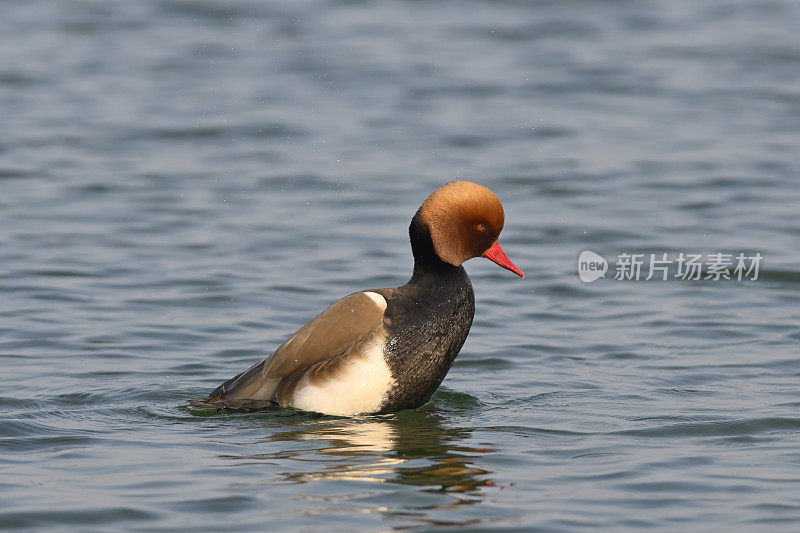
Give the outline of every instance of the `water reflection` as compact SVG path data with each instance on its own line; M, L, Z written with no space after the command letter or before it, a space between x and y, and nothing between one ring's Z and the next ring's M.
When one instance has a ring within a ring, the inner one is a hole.
M473 429L447 426L451 419L432 412L405 412L397 415L358 419L302 418L288 423L285 417L275 431L260 441L261 452L265 444L273 451L227 458L251 464L255 461L271 464L281 481L297 485L295 510L303 514L375 513L392 520L400 527L416 524L464 525L483 520L467 509L485 499L483 487L494 486L490 471L478 465L482 456L495 450L491 448L478 448L467 446ZM301 489L304 484L321 485Z
M477 487L493 484L488 476L492 472L475 466L476 455L494 451L487 448L472 448L461 445L473 431L469 428L447 427L442 424L442 416L428 412L411 412L385 418L322 420L270 435L270 441L319 442L321 446L314 449L320 469L283 473L285 479L297 482L305 482L335 479L346 479L386 483L396 483L426 487L430 490L470 493L480 496Z

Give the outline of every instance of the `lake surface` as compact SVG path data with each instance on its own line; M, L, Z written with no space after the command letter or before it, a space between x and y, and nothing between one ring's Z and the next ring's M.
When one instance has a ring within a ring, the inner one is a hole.
M53 1L4 3L0 45L0 529L83 531L450 530L797 530L800 519L800 310L800 3L792 1L305 1ZM480 258L467 263L478 302L472 333L442 388L424 409L384 417L332 418L290 411L255 413L191 413L184 405L262 358L329 303L359 289L401 285L411 276L407 223L428 193L457 176L490 185L506 205L503 247L528 276L524 281ZM619 255L636 253L762 255L758 279L614 280ZM611 262L605 278L586 284L577 277L578 255L590 249Z

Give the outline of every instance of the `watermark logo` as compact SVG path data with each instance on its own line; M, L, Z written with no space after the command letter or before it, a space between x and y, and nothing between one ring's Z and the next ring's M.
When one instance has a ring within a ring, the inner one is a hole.
M763 257L759 251L753 254L716 252L705 255L681 252L677 254L661 253L618 253L613 280L627 280L640 281L677 279L690 281L705 280L717 281L722 280L758 280L759 270ZM599 254L587 250L580 254L578 262L578 275L582 282L591 282L603 277L608 269L608 262Z
M581 253L578 260L578 273L582 282L591 282L603 277L608 269L608 263L602 256L592 251L586 250Z

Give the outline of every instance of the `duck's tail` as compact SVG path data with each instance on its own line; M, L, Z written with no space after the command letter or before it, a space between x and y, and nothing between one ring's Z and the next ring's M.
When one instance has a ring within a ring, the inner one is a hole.
M252 366L248 369L223 383L215 389L205 398L189 400L189 407L193 409L223 409L246 410L259 410L277 407L277 402L272 397L274 386L270 386L270 380L264 378L263 371L269 359L266 359Z

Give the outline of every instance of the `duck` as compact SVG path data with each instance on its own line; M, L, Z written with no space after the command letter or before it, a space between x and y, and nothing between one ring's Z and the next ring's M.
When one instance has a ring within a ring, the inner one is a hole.
M485 258L523 278L525 274L508 257L500 246L498 238L504 226L504 211L500 199L487 187L468 180L456 180L443 185L428 196L411 220L409 234L414 262L412 277L400 287L363 290L341 298L295 332L268 357L221 384L205 398L194 401L194 406L227 409L257 405L266 405L337 416L384 414L421 407L428 401L444 379L466 340L473 321L475 306L473 287L462 263L473 258Z

